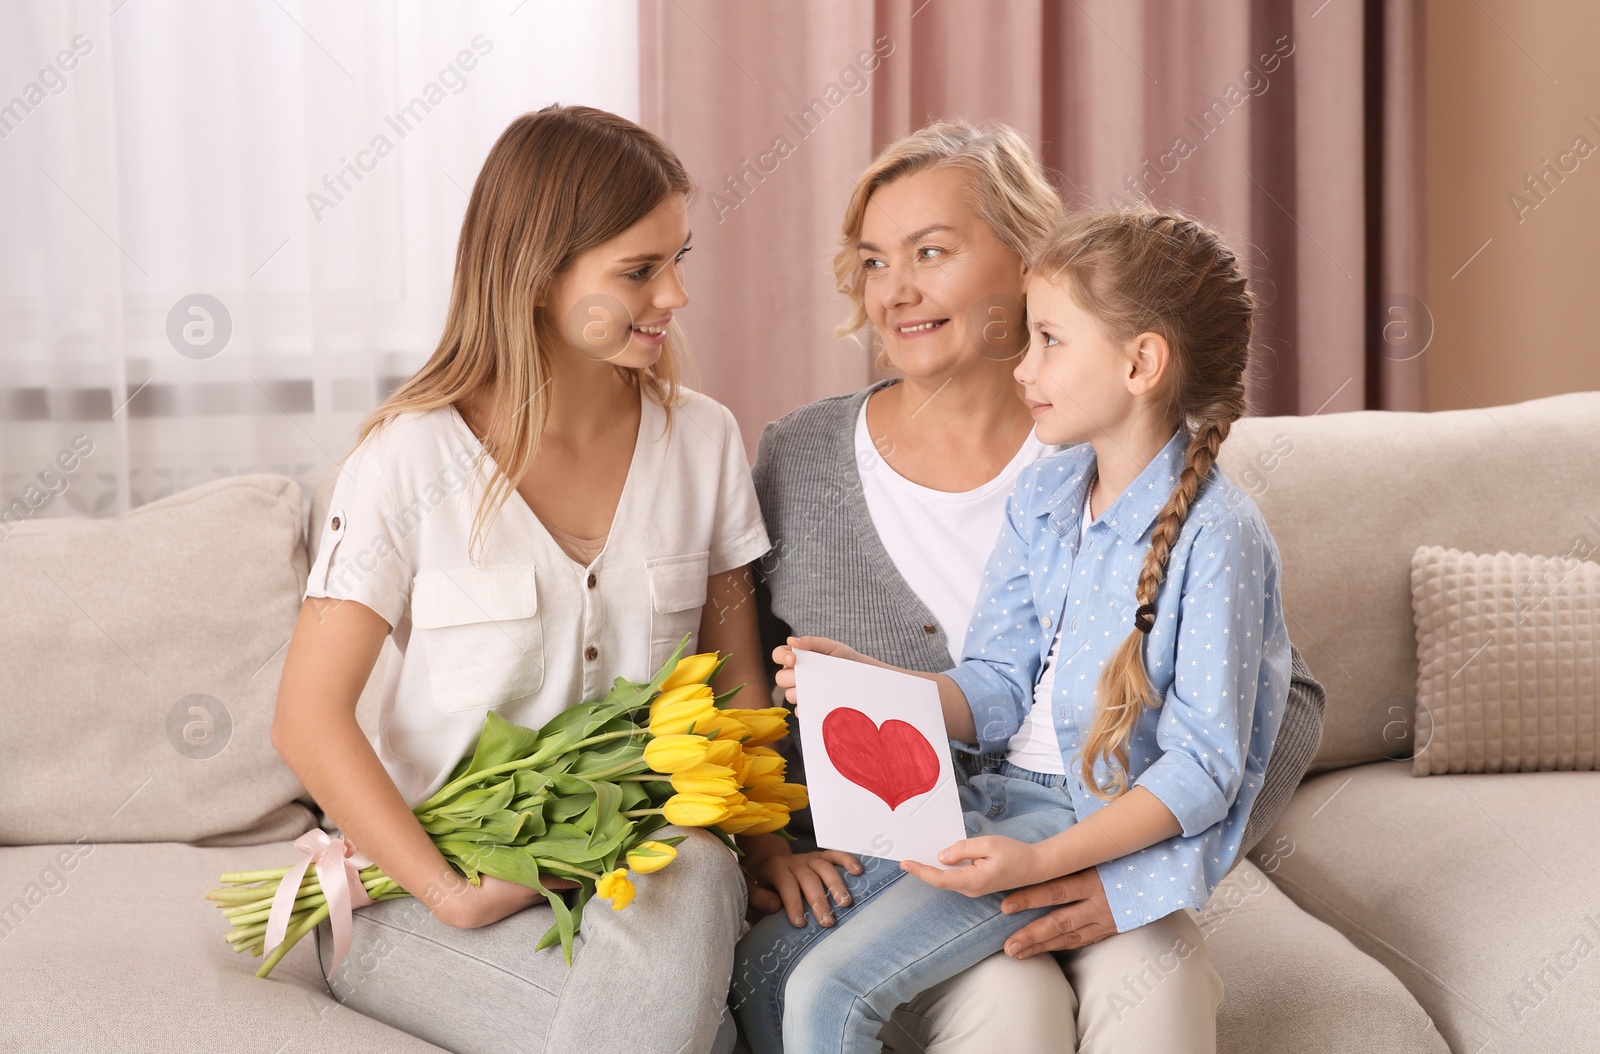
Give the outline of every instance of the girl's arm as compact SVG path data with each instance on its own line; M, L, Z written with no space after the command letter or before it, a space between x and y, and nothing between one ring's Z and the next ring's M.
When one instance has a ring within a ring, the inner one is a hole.
M340 831L402 887L424 902L443 923L464 928L481 927L540 901L540 894L529 888L483 875L481 886L472 886L437 850L379 760L355 717L356 704L391 626L374 610L356 601L312 598L304 602L288 649L270 736L274 747Z
M1032 845L1004 837L983 836L961 840L938 853L940 862L950 866L970 862L972 866L944 870L912 861L904 861L901 867L929 884L975 896L1036 884L1128 855L1181 834L1181 826L1175 814L1157 797L1144 787L1136 786L1061 833Z
M826 637L790 637L787 644L776 647L772 658L781 666L775 676L776 683L785 690L785 697L792 706L796 704L794 665L796 650L812 651L871 665L931 681L936 685L948 736L962 742L976 742L977 734L971 710L964 692L958 683L946 673L938 674L898 667L861 654L847 645Z

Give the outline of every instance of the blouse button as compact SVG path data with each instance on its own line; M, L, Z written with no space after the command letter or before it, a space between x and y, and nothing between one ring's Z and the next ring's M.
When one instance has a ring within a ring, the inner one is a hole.
M586 583L588 588L592 589L596 587L597 581L596 574L590 573L587 577Z
M598 650L596 646L590 645L585 650L584 654L586 659L592 661L598 657Z
M341 521L339 517L337 515L331 519L330 528L335 531L339 530Z
M1050 628L1052 624L1052 620L1048 617L1041 618L1042 627L1046 629Z
M924 624L922 628L926 634L932 634L936 632L936 627L932 624Z

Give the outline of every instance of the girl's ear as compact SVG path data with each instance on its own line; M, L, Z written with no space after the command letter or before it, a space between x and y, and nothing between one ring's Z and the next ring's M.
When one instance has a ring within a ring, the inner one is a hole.
M1129 393L1136 396L1148 396L1159 389L1171 367L1172 359L1169 343L1161 335L1153 332L1144 332L1130 342L1129 372L1125 380Z

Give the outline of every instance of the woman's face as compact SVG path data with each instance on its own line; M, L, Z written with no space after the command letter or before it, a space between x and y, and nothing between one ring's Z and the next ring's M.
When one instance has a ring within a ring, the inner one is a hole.
M999 240L970 204L966 174L944 167L917 172L878 188L867 202L858 245L859 261L866 275L863 290L866 315L877 330L889 361L907 376L934 376L968 367L984 360L1009 361L1022 351L1024 335L1021 328L1021 296L1025 270L1021 258Z
M674 310L689 303L682 280L682 259L690 248L686 198L670 193L649 214L615 237L579 255L557 279L543 307L550 324L571 354L617 366L644 369L658 361Z
M1035 275L1026 282L1029 338L1028 350L1014 371L1034 419L1036 439L1045 444L1074 444L1109 435L1121 435L1130 416L1138 411L1138 399L1130 387L1130 377L1138 363L1137 340L1125 347L1108 336L1099 320L1081 308L1064 284Z

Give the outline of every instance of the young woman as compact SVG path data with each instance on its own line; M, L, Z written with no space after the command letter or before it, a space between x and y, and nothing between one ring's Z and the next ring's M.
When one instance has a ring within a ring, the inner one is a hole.
M1018 473L1055 447L1040 442L1012 371L1027 344L1019 316L1028 255L1061 215L1061 204L1024 139L1003 125L981 130L959 121L943 120L889 146L861 176L845 214L834 274L853 310L840 335L864 330L879 351L878 367L899 375L855 393L819 401L766 427L754 474L774 549L758 565L765 647L770 651L795 631L826 636L903 667L937 673L958 662L984 569ZM1016 906L1066 905L1012 935L1006 950L909 1000L882 1034L887 1049L945 1054L993 1050L1064 1054L1115 1029L1124 978L1172 948L1154 929L1132 929L1113 943L1102 938L1119 931L1098 869L1092 868L1013 895ZM1294 674L1283 723L1245 834L1243 853L1273 825L1316 752L1324 693L1293 650ZM861 870L849 854L782 853L751 865L765 884L781 892L791 924L805 927L807 911L825 927L849 895L838 865ZM1221 985L1207 970L1165 980L1140 1001L1141 1017L1182 1019L1196 1006L1215 1008ZM735 980L762 967L742 955Z
M575 703L603 695L617 675L645 681L685 634L698 634L698 648L732 654L717 687L765 680L746 567L769 547L733 417L722 406L677 384L682 339L672 313L687 303L681 271L689 247L688 178L674 154L654 135L610 113L579 107L550 107L514 120L490 151L466 208L444 337L430 360L372 415L341 471L285 667L271 739L337 828L417 898L382 902L356 912L353 951L328 980L335 996L363 1013L456 1052L703 1050L732 1046L724 1002L745 896L735 857L703 831L686 831L675 865L645 879L627 911L588 910L572 968L557 950L533 950L554 916L532 889L487 877L472 886L447 864L409 810L440 786L493 709L513 722L536 727ZM355 705L386 637L400 652L384 680L373 740L356 724Z
M1176 973L1208 970L1203 940L1193 947L1183 908L1200 909L1235 859L1288 699L1290 658L1276 547L1257 508L1214 464L1233 421L1243 416L1254 299L1235 257L1214 233L1186 217L1145 209L1074 213L1049 237L1032 261L1027 296L1031 346L1016 370L1041 440L1068 446L1021 473L988 565L962 663L945 674L918 674L936 683L952 738L1007 755L960 790L970 837L939 853L949 871L907 860L904 873L880 866L849 882L853 903L837 929L796 930L768 919L744 938L752 954L788 965L762 975L739 1009L754 1045L772 1051L778 1038L791 1053L880 1050L877 1032L900 1001L997 951L1028 913L1003 913L1000 892L1114 861L1114 912L1131 928L1186 923L1166 934L1189 953L1177 956ZM1214 1051L1215 1007L1155 1031L1135 1010L1110 1050ZM804 637L777 649L778 683L794 699L794 646L873 663L845 644Z

